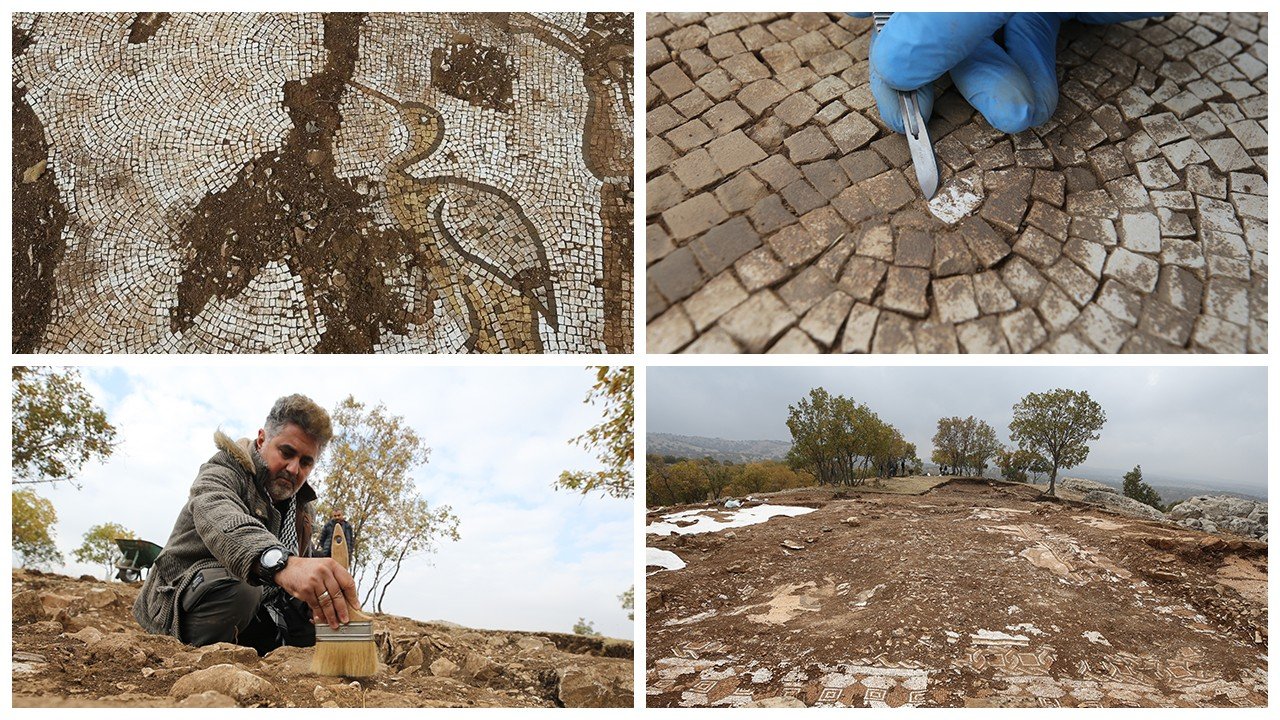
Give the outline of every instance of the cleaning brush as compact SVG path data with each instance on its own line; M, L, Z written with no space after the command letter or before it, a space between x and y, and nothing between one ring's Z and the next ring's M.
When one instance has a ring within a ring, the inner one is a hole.
M359 678L372 676L377 672L378 656L377 647L374 641L372 617L361 612L357 606L348 610L350 622L336 630L331 629L328 625L316 622L316 642L311 671L317 675L353 677ZM349 550L341 523L334 523L331 557L345 568L349 568Z

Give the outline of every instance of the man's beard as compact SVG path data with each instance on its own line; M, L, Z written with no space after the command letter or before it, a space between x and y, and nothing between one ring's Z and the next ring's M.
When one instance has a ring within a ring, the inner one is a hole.
M266 486L267 491L273 502L280 502L292 498L296 493L297 489L295 485L296 480L292 474L286 472L282 472L274 478L271 478L267 481Z

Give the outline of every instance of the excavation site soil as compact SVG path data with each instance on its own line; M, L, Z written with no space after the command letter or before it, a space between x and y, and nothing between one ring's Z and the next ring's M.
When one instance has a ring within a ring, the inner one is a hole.
M13 570L13 607L12 704L18 707L631 707L633 702L632 642L568 634L477 630L441 622L426 623L391 615L375 615L374 626L379 658L377 674L360 680L315 675L310 669L314 648L282 647L260 658L253 649L222 643L200 648L183 645L175 638L144 633L132 617L131 608L141 583L101 582L85 575L78 579L26 570Z
M1141 706L1267 706L1267 544L1119 515L1071 500L1044 498L1036 487L988 480L904 478L849 489L809 488L751 497L739 509L709 504L651 509L648 516L647 621L647 705L652 706L830 706L842 707ZM746 514L770 519L746 525Z

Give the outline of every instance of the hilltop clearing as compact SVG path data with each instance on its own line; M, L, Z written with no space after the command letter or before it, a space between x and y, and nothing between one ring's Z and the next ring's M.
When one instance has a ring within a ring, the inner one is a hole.
M1043 498L1033 486L987 480L903 478L851 489L809 488L758 496L746 503L790 508L749 526L737 522L736 508L683 506L650 510L649 523L663 531L648 535L648 544L674 570L649 566L647 606L647 690L649 706L805 705L810 706L1266 706L1267 544L1243 537L1200 532L1168 522L1122 515L1070 499Z

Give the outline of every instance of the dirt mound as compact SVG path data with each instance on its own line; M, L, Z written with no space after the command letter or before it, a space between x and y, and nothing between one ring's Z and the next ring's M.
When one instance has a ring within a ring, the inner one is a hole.
M633 688L631 642L571 635L475 630L380 614L375 622L380 659L378 675L358 682L314 675L309 672L312 648L281 648L260 659L252 649L223 644L194 649L172 638L143 633L131 616L131 608L140 586L17 570L13 572L13 705L21 707L232 707L631 707Z
M829 498L812 512L698 535L649 535L649 547L675 553L687 566L649 576L647 614L649 706L736 706L794 698L810 706L1266 706L1267 545L1110 513L1071 501L1042 502L1036 488L999 482L951 480L921 495L851 493L839 499L828 489L790 492L798 499ZM786 504L781 492L767 502Z

